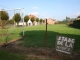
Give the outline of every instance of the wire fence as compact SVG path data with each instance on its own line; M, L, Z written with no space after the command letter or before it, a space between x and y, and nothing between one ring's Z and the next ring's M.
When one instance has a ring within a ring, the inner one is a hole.
M4 44L7 45L6 48L6 49L16 53L23 54L31 54L31 55L35 54L37 57L37 55L42 56L50 57L56 59L61 59L61 60L63 59L68 60L70 59L75 60L75 59L79 60L80 59L79 55L80 57L80 29L68 26L67 24L56 24L50 25L52 24L47 24L47 20L45 25L45 23L39 25L25 26L18 26L14 27L14 22L12 21L8 21L6 25L5 25L3 29L1 27L0 30L0 44ZM24 30L24 37L23 34L23 28ZM7 44L8 42L10 44ZM68 51L69 49L70 51L70 52ZM58 43L58 47L57 45ZM65 53L66 52L68 53Z

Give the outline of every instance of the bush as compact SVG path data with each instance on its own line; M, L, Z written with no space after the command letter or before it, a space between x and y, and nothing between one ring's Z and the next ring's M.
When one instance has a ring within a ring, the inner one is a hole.
M80 20L76 20L72 22L74 23L73 24L69 24L69 26L73 27L78 28L80 29Z

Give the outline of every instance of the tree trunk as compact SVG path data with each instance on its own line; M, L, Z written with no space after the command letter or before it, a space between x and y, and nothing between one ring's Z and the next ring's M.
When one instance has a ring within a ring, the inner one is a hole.
M28 26L27 22L26 21L26 26Z
M18 28L18 24L19 24L17 21L17 26Z

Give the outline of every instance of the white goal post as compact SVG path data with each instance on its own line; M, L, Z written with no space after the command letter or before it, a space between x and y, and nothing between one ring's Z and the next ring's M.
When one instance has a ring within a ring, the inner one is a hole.
M14 15L15 13L16 10L21 10L21 17L23 24L23 29L22 27L23 35L24 37L24 8L16 8L14 9L7 9L9 10L0 9L0 13L2 11L10 11L14 10ZM1 17L0 19L1 21Z

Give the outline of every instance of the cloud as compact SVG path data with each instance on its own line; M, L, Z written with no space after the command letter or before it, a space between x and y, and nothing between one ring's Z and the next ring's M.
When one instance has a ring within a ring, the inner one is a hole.
M47 16L47 14L45 13L43 13L42 16Z
M75 16L79 16L80 14L80 12L76 12L75 15Z
M68 15L70 16L68 17L75 18L80 15L80 12L75 12L77 13L74 13L70 15Z
M53 16L52 15L47 13L43 13L42 15L41 13L42 18L53 18Z
M33 9L41 9L39 7L35 6L33 7L31 8Z

